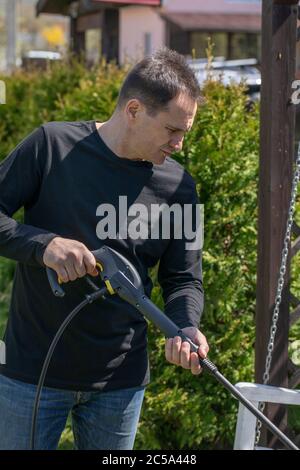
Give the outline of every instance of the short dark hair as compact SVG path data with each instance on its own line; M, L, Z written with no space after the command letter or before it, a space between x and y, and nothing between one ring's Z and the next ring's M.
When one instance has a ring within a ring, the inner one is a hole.
M175 51L171 50L166 47L162 47L154 54L146 57L137 63L131 70L126 77L120 89L117 105L117 108L120 109L131 99L135 98L140 100L146 108L147 113L151 116L155 116L158 112L168 109L168 102L174 98L181 92L185 93L199 103L202 99L199 85L194 72L188 65L184 57Z

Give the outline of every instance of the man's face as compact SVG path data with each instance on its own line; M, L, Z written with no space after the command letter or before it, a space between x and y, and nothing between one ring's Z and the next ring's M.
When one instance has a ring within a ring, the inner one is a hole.
M133 146L138 159L144 159L156 164L162 164L167 156L172 154L181 150L185 134L191 129L197 109L197 103L186 94L182 93L168 103L168 110L157 113L155 117L152 117L147 114L144 106L142 106L138 100L131 100L133 105L137 106L133 119L131 114L130 123L131 136L130 141L131 148Z

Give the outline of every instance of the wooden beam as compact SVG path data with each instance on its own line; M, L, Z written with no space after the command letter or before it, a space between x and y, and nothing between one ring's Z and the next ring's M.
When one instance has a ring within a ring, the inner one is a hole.
M299 2L299 0L273 0L273 4L276 5L297 5Z
M36 5L36 12L37 16L42 13L50 13L55 14L68 15L69 4L71 3L71 0L39 0Z
M297 8L296 2L275 3L274 0L263 0L262 27L262 66L260 164L259 190L258 252L256 325L255 366L256 382L262 383L275 298L290 196L294 151L295 107L290 104L291 84L295 76ZM269 383L278 386L289 386L287 373L288 355L289 311L288 278L285 284L277 330ZM267 414L272 421L284 429L287 422L285 408L273 405L267 408Z
M99 29L103 28L103 11L99 12L91 13L85 15L79 16L77 17L77 21L76 28L77 32L84 32L88 30L89 29Z

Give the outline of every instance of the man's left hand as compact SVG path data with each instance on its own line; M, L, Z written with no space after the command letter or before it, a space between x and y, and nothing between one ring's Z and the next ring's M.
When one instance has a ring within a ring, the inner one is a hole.
M187 341L182 341L181 337L177 336L173 338L167 338L165 345L165 354L167 361L173 364L178 365L186 369L190 369L193 375L197 375L201 373L202 369L199 362L199 357L204 358L206 357L209 350L209 346L205 337L196 327L185 327L187 328L182 328L182 332L188 337L196 344L199 346L198 352L190 352L190 345Z

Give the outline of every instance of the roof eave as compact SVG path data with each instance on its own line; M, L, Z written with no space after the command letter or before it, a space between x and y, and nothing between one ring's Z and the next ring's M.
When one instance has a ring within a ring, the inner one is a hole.
M37 16L43 13L58 14L66 16L69 15L69 5L71 2L71 0L39 0L36 5L36 14Z

